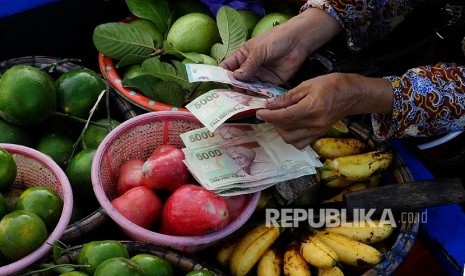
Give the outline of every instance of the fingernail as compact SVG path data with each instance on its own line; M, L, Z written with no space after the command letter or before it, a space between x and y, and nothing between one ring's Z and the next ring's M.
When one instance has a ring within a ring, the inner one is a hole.
M238 73L240 74L243 74L244 72L245 71L241 68L238 69L234 71Z
M275 101L275 97L270 97L272 98L267 98L266 101L267 104L269 104Z
M258 111L256 114L256 118L260 120L264 120L262 118L258 113Z

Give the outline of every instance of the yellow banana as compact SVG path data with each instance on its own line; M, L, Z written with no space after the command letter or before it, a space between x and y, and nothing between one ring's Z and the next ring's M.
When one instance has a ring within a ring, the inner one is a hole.
M356 182L354 181L348 180L344 178L341 178L336 176L324 183L327 187L332 188L341 188L346 187L351 185ZM336 174L336 172L332 172L334 173L335 176Z
M366 180L375 174L384 171L388 168L392 161L393 157L393 152L389 151L380 150L378 151L372 151L365 153L355 155L339 157L334 159L329 159L325 161L327 167L331 170L335 171L335 174L339 177L354 181L362 181Z
M343 199L344 194L360 190L367 189L368 187L365 183L359 182L357 182L347 187L342 191L334 196L328 199L323 201L324 202L335 202L342 201Z
M318 268L330 268L335 266L339 258L336 252L318 239L313 233L308 238L303 241L300 246L300 252L303 258L310 264Z
M282 258L274 248L269 248L265 253L259 261L257 267L257 276L280 276L281 274L282 262L283 262Z
M393 232L394 228L391 224L387 223L385 224L378 220L373 220L373 225L371 225L366 222L361 222L350 225L345 226L329 227L323 230L327 232L340 234L350 238L357 241L362 242L366 244L371 244L382 241L388 238Z
M379 172L378 174L375 174L372 176L366 181L369 188L377 187L381 181L382 176Z
M330 138L325 137L317 139L312 145L312 147L318 155L324 159L333 159L339 157L360 154L368 148L367 144L360 140L355 138Z
M318 276L344 276L344 274L342 270L339 267L335 266L336 267L329 268L323 269L325 268L318 268Z
M284 275L289 276L311 276L311 273L309 265L299 252L297 246L289 246L284 253L283 267Z
M267 227L264 225L259 225L245 234L237 243L234 249L229 262L230 273L235 276L241 276L246 275L270 247L280 234L279 228L275 227Z
M381 259L382 255L378 250L371 246L358 241L352 239L340 234L323 231L317 231L316 234L319 239L324 243L330 247L336 252L339 257L341 262L349 265L356 266L360 266L373 265L379 263Z
M228 264L231 256L234 250L234 248L236 244L236 242L230 241L219 249L216 255L216 259L219 264L224 267L227 267Z

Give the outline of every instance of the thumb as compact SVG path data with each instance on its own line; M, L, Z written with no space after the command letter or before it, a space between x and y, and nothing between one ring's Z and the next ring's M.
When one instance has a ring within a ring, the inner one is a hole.
M274 110L288 107L297 103L303 98L291 90L279 96L271 98L266 99L266 108L272 110Z
M262 61L258 56L254 55L249 55L246 59L240 66L240 67L233 72L233 75L236 79L244 81L249 81L255 77L256 73L262 62Z

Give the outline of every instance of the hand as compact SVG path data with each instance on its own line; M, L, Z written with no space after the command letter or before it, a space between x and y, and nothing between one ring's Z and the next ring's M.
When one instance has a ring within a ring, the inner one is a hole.
M263 82L270 82L279 85L288 81L301 66L307 56L339 33L343 29L336 20L324 12L318 9L311 8L292 18L285 23L274 27L263 34L253 38L248 41L240 48L218 65L233 72L233 76L237 79L246 81L251 80L257 80Z
M303 149L319 137L325 134L335 122L349 115L375 113L388 113L392 112L393 93L390 81L382 78L369 78L355 74L334 73L317 77L306 81L279 97L267 99L266 109L259 109L256 114L258 118L273 124L283 140L299 149Z

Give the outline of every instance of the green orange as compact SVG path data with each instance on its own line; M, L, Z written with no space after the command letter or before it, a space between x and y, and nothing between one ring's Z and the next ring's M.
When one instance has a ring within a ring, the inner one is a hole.
M105 261L112 258L120 257L124 258L129 259L129 254L125 246L121 242L114 240L102 240L100 241L92 241L85 244L84 245L81 250L78 257L78 264L84 266L84 271L90 274L94 273L99 265Z
M145 274L140 267L134 262L126 258L121 257L117 257L106 260L99 265L95 271L94 276L110 276L108 275L117 276L139 276L152 275L150 274ZM151 274L154 275L156 274Z
M86 198L87 200L90 198L95 198L92 187L91 172L92 162L96 152L96 149L83 149L74 156L70 161L66 168L66 174L69 180L72 187L73 193L77 198Z
M9 261L15 261L25 256L35 250L46 241L48 235L46 226L40 217L31 211L23 210L16 210L4 216L0 221L0 251Z
M117 120L111 120L111 124L108 119L100 119L95 122L100 125L90 124L86 130L82 140L82 148L90 148L97 149L103 139L107 136L109 132L120 124Z
M141 253L132 257L131 260L139 265L145 274L146 275L170 276L174 275L173 267L171 265L168 261L158 256L153 255L151 254Z
M4 73L0 79L0 117L6 121L20 126L31 125L42 121L48 118L55 112L57 105L57 101L54 86L54 81L48 73L37 68L27 65L15 65L10 68Z
M49 156L61 167L65 167L66 163L71 157L73 150L74 141L72 139L65 135L57 133L48 133L40 138L37 146L37 150Z
M92 70L84 68L77 69L66 72L59 77L55 82L55 86L58 102L58 106L59 110L67 114L87 119L90 111L95 104L100 94L106 87L105 83L101 77L97 73Z
M31 147L34 143L32 138L30 134L20 127L0 119L0 143L7 143L23 145Z

